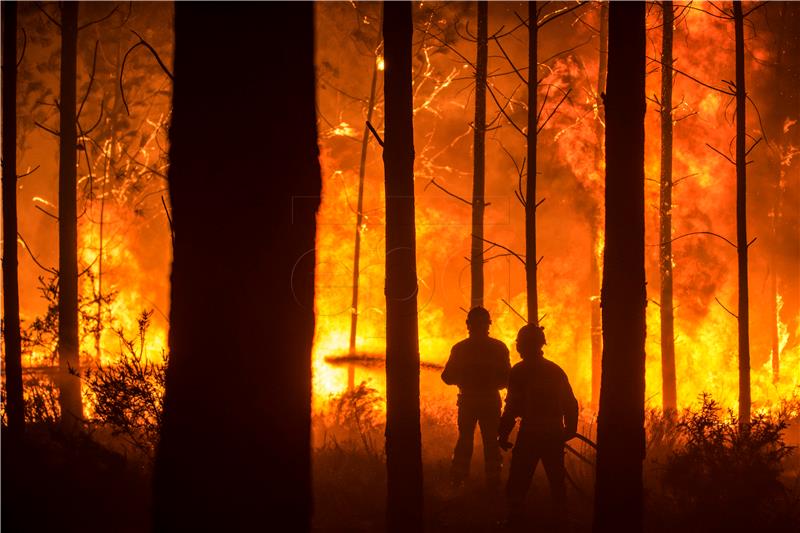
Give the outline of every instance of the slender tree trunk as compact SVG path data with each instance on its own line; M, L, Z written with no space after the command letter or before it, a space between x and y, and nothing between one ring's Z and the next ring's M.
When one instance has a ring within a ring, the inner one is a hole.
M321 187L316 131L313 4L301 2L289 4L231 4L222 9L210 4L177 3L175 7L175 78L170 143L169 183L175 235L171 280L170 353L161 436L154 469L154 531L250 531L257 527L302 531L310 529L311 501L310 465L311 353L314 329L315 220ZM265 21L280 21L264 31ZM253 53L265 60L253 64Z
M528 318L529 323L539 325L537 273L536 218L537 202L536 198L537 166L538 112L538 2L532 0L528 3L529 15L529 49L528 108L527 148L527 168L525 218L526 268L526 279Z
M416 258L415 243L414 163L411 65L412 19L410 2L386 2L383 28L385 47L385 146L384 150L386 213L386 377L387 399L386 451L387 471L387 525L389 531L404 532L422 530L422 475L419 394L419 352L418 343Z
M748 267L748 246L746 220L746 96L744 64L744 49L743 14L740 0L734 0L733 5L735 32L736 98L736 198L737 244L738 266L738 286L739 290L738 307L739 380L739 418L741 424L748 424L750 420L751 404L750 375L749 308Z
M772 375L773 383L778 383L780 379L780 343L778 326L780 318L780 307L778 304L778 279L776 271L773 266L770 276L771 285L770 289L771 311L771 318L770 322L771 330L771 344L772 358L771 362L772 368ZM773 225L773 238L775 231Z
M602 295L603 339L602 377L598 429L597 475L595 489L594 531L643 531L643 500L642 467L645 450L644 417L645 370L645 320L646 294L644 258L644 152L645 76L645 2L615 3L609 5L609 56L606 104L606 224Z
M484 262L483 249L485 198L485 148L486 126L486 93L488 53L488 2L484 0L477 0L477 22L478 26L476 70L475 81L475 107L473 157L472 232L471 253L471 307L483 306L484 294Z
M77 215L77 146L76 101L77 25L79 3L75 2L63 2L61 6L61 39L60 100L59 203L59 292L58 309L59 317L58 336L58 347L60 370L60 392L59 401L63 423L70 427L82 419L82 406L79 355L78 314Z
M361 236L363 220L363 196L366 168L366 162L370 136L369 130L365 125L362 138L361 156L359 170L359 179L355 234L353 277L353 288L351 308L351 324L349 344L349 354L354 355L356 351L358 316L358 308L360 261ZM366 122L370 122L375 104L378 70L377 62L374 62L370 93L368 102ZM348 390L353 390L355 383L355 365L351 363L348 367ZM379 29L382 25L383 10L381 3L379 21ZM383 38L379 33L377 47Z
M592 297L590 301L591 309L591 339L592 361L592 405L596 410L599 404L601 373L602 349L602 331L600 297L600 269L598 251L602 230L600 222L600 205L595 205L590 216L590 289ZM604 172L601 162L604 156L604 106L602 97L606 89L607 63L608 17L608 2L602 2L600 6L599 61L596 104L598 116L595 122L596 147L595 154L595 160L598 172Z
M6 407L9 432L13 435L20 435L24 429L24 414L19 307L17 223L16 146L16 125L17 31L17 3L2 1L2 177L3 255L2 261L3 275L3 330L5 357L6 396Z
M664 0L662 6L663 12L662 41L661 118L661 165L660 188L660 255L659 259L661 287L660 304L662 372L662 389L663 411L675 410L677 406L676 373L675 364L672 249L672 160L673 138L672 101L673 28L674 16L672 0Z

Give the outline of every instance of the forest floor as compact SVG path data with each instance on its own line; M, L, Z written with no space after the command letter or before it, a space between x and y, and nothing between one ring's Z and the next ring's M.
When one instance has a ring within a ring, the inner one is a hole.
M29 424L23 444L4 438L2 445L2 530L12 532L145 532L150 530L150 462L108 448L108 434L98 429L91 434L64 435L49 424ZM800 453L774 454L780 448L773 433L761 433L762 443L749 439L732 453L709 446L689 456L689 467L673 460L679 450L673 427L659 418L648 418L648 453L645 463L646 532L756 531L763 532L800 531ZM314 503L313 532L379 532L385 530L385 495L386 483L381 416L368 397L339 408L314 418ZM449 472L452 449L456 436L452 412L423 412L422 425L426 531L433 532L481 532L504 531L505 503L502 489L490 493L484 484L482 449L476 434L471 478L457 490L451 486ZM593 468L573 454L568 452L568 531L578 533L591 531ZM525 531L552 531L549 486L540 466L528 495ZM791 445L800 444L800 425L796 421L779 435ZM593 461L591 450L575 445L578 451ZM505 453L503 479L507 477L510 453ZM582 432L589 434L591 428L584 426Z

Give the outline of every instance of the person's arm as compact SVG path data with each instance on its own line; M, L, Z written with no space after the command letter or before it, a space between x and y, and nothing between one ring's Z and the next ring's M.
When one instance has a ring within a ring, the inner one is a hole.
M461 378L461 373L459 352L456 345L451 349L451 353L449 358L441 375L443 382L449 385L459 385Z
M563 380L561 404L563 409L563 413L565 426L565 440L569 440L575 436L577 432L578 415L579 407L566 375L564 373Z
M508 393L507 392L505 407L501 416L498 432L498 442L501 447L506 450L512 446L507 439L515 427L517 417L521 416L521 404L523 397L522 384L520 380L519 373L512 369L509 376Z

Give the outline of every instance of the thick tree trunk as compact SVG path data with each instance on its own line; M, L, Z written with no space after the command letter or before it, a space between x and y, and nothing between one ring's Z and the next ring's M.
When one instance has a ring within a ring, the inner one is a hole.
M161 438L154 469L154 531L246 531L273 526L295 531L309 530L311 506L310 460L311 356L314 327L315 220L321 187L316 131L313 4L231 4L222 9L209 4L177 3L175 7L175 77L170 144L169 181L175 237L171 279L170 352ZM265 22L280 20L264 32ZM254 54L264 61L253 63Z
M6 408L9 432L13 435L20 435L24 429L24 408L21 357L21 347L19 305L16 182L16 119L17 3L4 1L2 5L2 185L3 248L2 266L3 272L3 330L5 357L6 397Z
M536 228L536 215L537 203L536 196L537 162L538 115L538 3L534 1L528 3L529 15L529 49L528 106L527 151L526 206L525 204L526 281L528 316L529 323L538 325L539 318L538 305Z
M387 471L387 525L389 531L408 532L422 530L422 476L419 395L419 364L415 235L414 164L411 64L412 6L410 2L386 2L384 6L385 78L385 146L384 151L386 210L386 377L387 399L386 451Z
M62 422L69 427L82 419L82 406L79 355L78 314L77 215L77 166L76 87L77 40L78 2L64 2L61 6L60 124L59 179L59 244L58 349L60 370L59 397Z
M359 291L360 259L361 236L363 220L363 196L366 168L366 162L370 136L370 131L365 124L362 139L362 144L359 171L359 177L354 249L353 282L351 309L351 325L349 343L349 355L355 355L357 346L358 305ZM378 72L377 61L373 64L373 71L369 98L368 102L366 122L371 122L375 102ZM355 383L355 365L351 363L348 367L348 390L353 390ZM382 26L383 13L381 4L379 21L379 27ZM379 33L376 48L380 45L382 37Z
M598 429L597 475L595 489L594 530L635 532L643 529L643 504L642 463L645 451L644 416L645 372L645 319L646 293L644 261L644 125L645 103L645 2L628 3L616 2L609 6L609 56L606 104L606 226L602 293L603 341L602 375Z
M663 13L662 39L661 120L661 162L659 215L660 219L660 301L663 410L676 410L677 404L674 333L673 278L672 255L672 158L673 136L672 102L673 26L674 16L672 0L664 0L662 5Z
M472 231L471 254L470 262L471 266L471 307L483 306L484 294L484 260L483 249L485 198L485 148L486 126L486 93L488 53L488 1L480 0L477 3L477 22L478 26L476 70L475 81L475 107L473 157Z
M602 349L602 329L600 299L600 261L598 257L598 251L601 233L600 222L600 205L594 205L590 218L590 252L591 330L592 370L592 405L595 410L599 404L601 373ZM603 1L600 5L599 60L596 103L598 116L595 122L596 147L595 154L595 161L598 172L604 172L601 162L604 156L604 106L602 97L606 89L607 63L608 17L608 3Z
M748 253L746 205L746 95L744 63L744 39L742 5L740 0L734 0L733 5L735 32L736 99L736 206L738 273L738 333L739 355L739 421L744 424L749 423L751 407L750 372L749 310L748 265Z

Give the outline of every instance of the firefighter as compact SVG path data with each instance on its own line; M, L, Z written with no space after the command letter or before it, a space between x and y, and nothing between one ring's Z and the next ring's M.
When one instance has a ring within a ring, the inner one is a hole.
M501 418L498 436L498 446L504 450L510 449L513 445L507 440L516 423L516 418L521 418L520 427L513 450L507 488L510 525L519 524L522 517L525 499L537 465L541 459L549 482L556 522L562 525L565 518L566 497L564 455L564 443L576 436L578 413L578 404L565 373L557 364L544 358L543 347L546 343L543 328L530 323L519 330L515 346L523 360L511 368L505 408Z
M466 322L469 337L454 345L441 377L447 385L458 385L458 439L454 450L451 473L453 484L459 487L468 477L473 448L474 427L479 423L483 445L486 479L490 488L499 488L501 464L501 457L496 437L500 418L501 401L499 391L506 387L510 368L509 350L504 343L489 336L490 318L489 312L484 307L474 307L469 311Z

